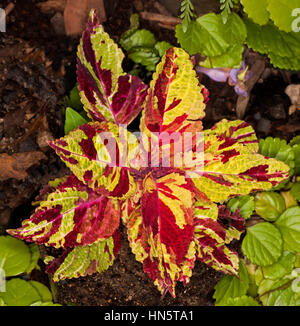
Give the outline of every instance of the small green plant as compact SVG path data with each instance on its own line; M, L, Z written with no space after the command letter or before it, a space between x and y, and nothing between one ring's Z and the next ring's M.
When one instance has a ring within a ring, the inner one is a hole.
M23 279L14 276L28 275L35 269L39 268L38 263L40 256L38 247L34 244L27 245L22 241L9 236L0 236L0 277L0 306L48 306L57 305L52 302L52 295L48 288L41 283L34 281L27 281Z
M239 3L239 0L220 0L220 6L222 19L224 24L226 24L230 14L234 6L234 5Z
M144 29L140 29L139 17L138 14L133 14L130 19L131 24L130 29L123 34L120 39L120 44L127 54L130 59L137 64L145 66L148 71L154 71L157 64L161 58L172 45L165 41L158 42L155 37L153 33L148 30Z
M275 305L288 306L300 306L300 289L299 285L300 277L299 261L300 253L300 207L298 203L300 199L300 184L298 180L295 158L294 146L298 146L299 137L294 138L288 145L286 141L270 137L260 141L260 153L281 159L291 167L290 172L294 182L284 183L282 187L275 187L271 191L261 192L254 196L238 197L230 200L227 205L232 211L243 210L245 218L254 217L254 219L250 218L250 223L246 230L246 235L243 239L241 248L245 258L239 261L241 265L248 267L240 270L239 279L232 276L223 277L220 282L216 285L214 297L217 305L260 305L271 306Z
M0 236L0 249L1 247L0 256L0 267L5 271L6 277L15 276L24 273L31 274L32 270L38 267L38 261L40 257L39 250L37 246L33 244L26 245L25 242L19 240L9 236Z
M189 19L184 19L183 23L176 26L176 36L178 41L185 50L192 55L199 53L207 58L198 65L207 68L238 68L241 66L244 48L244 45L260 53L268 56L274 67L290 70L300 70L300 35L293 26L296 18L295 14L295 10L300 7L300 0L293 0L286 2L274 0L220 0L221 8L221 14L209 13L194 20L190 18L195 16L192 11L192 7L189 7L188 15Z
M64 131L66 135L70 133L72 131L76 129L81 125L88 123L88 117L87 117L80 99L80 97L77 83L66 98L65 96L65 103L63 109L64 114L65 116L65 120Z
M192 19L196 17L195 13L194 12L194 7L191 1L192 0L183 0L181 3L181 13L180 17L183 21L182 22L183 31L186 32L188 28L188 25L191 23Z

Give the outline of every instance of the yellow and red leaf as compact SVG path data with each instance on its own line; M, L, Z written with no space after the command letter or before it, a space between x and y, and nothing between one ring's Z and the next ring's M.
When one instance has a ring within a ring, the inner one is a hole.
M134 211L128 220L127 225L130 244L137 260L143 263L145 271L154 282L161 292L164 293L168 291L174 296L176 281L181 281L188 282L195 260L195 254L193 240L194 231L193 208L194 199L188 183L183 176L177 173L172 173L156 180L150 173L145 179L144 184L143 195L141 199L141 208Z
M129 171L129 165L130 157L135 155L135 150L138 145L136 139L132 140L135 137L125 129L109 122L94 122L82 126L71 132L65 137L50 143L51 146L70 169L78 179L93 189L105 195L122 199L127 198L135 193L136 187L135 182Z
M99 20L94 11L92 11L89 20L88 24L78 48L77 75L78 82L81 99L85 109L94 121L110 121L119 124L128 124L135 119L142 109L148 87L138 77L129 75L123 72L122 63L124 56L122 51L104 30L103 26L99 24Z
M197 258L208 265L217 270L226 273L237 275L239 266L239 261L238 254L226 246L228 236L228 232L218 220L218 206L215 204L209 204L201 202L195 202L195 232L194 236Z
M119 201L102 196L90 189L73 176L71 176L54 191L48 195L46 200L42 201L30 219L23 221L21 228L13 230L8 230L8 233L20 239L39 244L44 244L48 246L68 248L90 245L100 240L110 238L118 228L120 223L120 208Z
M117 230L110 238L97 242L91 245L71 248L66 249L59 258L47 257L47 261L51 260L46 267L46 272L53 275L52 276L53 281L56 282L67 279L82 277L96 273L96 272L101 273L107 270L114 262L119 253L121 244L119 230Z
M210 130L204 132L205 143L204 146L204 165L202 170L187 171L187 176L191 178L198 199L218 203L223 202L234 196L241 195L246 195L255 191L268 190L282 182L289 176L289 167L282 162L272 158L268 158L258 154L258 143L253 128L245 122L239 121L230 122L226 120L223 120Z

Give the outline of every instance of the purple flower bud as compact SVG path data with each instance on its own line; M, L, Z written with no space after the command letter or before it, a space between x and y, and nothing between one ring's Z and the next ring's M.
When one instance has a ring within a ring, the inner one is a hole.
M230 85L235 85L238 81L238 75L240 71L240 69L231 69L229 76L229 79Z
M248 93L244 85L245 84L238 84L240 83L236 84L234 88L237 95L245 97L249 96L248 95Z
M229 86L234 86L235 91L238 95L246 97L248 96L244 82L250 79L252 75L251 71L248 70L248 65L247 67L244 61L243 61L240 68L236 69L236 68L232 69L228 68L206 68L198 66L195 70L199 73L203 73L213 80L217 82L228 82Z
M208 68L200 67L199 66L195 68L198 73L202 73L206 75L213 80L217 82L226 82L229 76L229 71L221 68L212 69Z

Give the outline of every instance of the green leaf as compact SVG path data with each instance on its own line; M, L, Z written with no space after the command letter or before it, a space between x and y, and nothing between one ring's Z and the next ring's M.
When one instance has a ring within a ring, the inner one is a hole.
M289 207L278 219L275 224L279 229L282 235L284 244L284 249L295 253L300 252L300 209L299 205L294 207Z
M256 272L258 268L258 266L254 264L252 264L249 260L245 259L244 262L245 262L249 277L249 287L247 293L247 295L251 295L249 296L256 297L257 295L257 290L258 288L256 282Z
M291 191L281 191L280 193L283 198L284 198L286 209L291 207L296 206L298 205L296 200L294 198L291 193Z
M222 30L222 34L227 43L230 45L228 49L219 56L208 57L205 61L201 63L201 66L208 68L221 68L225 67L236 68L240 68L242 62L244 49L244 43L246 39L247 35L247 30L245 25L242 19L235 13L230 13L228 16L227 22L221 26Z
M228 20L226 24L223 24L222 34L230 45L234 45L238 44L242 45L245 41L247 37L247 29L243 21L238 14L237 14L233 12L228 16Z
M120 39L120 44L127 52L131 52L134 48L139 47L153 48L156 44L156 40L154 34L148 30L144 29L137 29L133 34L128 37L124 38L124 37Z
M280 233L278 229L272 224L267 222L263 222L250 227L247 229L247 233L242 243L242 251L248 258L252 263L262 266L270 265L274 263L278 260L282 253L282 238Z
M297 253L296 255L295 266L296 268L300 268L300 253Z
M241 2L244 8L244 10L251 19L256 23L260 25L264 25L268 23L269 19L269 13L267 9L267 5L269 0L241 0Z
M249 278L247 269L244 263L240 259L239 266L239 271L238 278L232 275L224 275L215 287L215 292L213 297L216 301L216 304L220 305L224 302L229 298L233 298L240 297L246 294L249 287Z
M240 67L242 60L242 56L244 48L243 45L247 36L247 31L244 23L238 15L234 13L229 14L226 24L223 24L221 16L211 13L198 18L196 22L192 22L188 25L186 33L185 31L184 33L182 24L176 26L176 37L183 48L192 55L198 53L200 53L207 56L207 59L200 65L207 68L212 68L229 67L236 68Z
M265 139L261 139L259 142L259 153L267 157L276 158L276 159L281 161L288 165L290 167L290 171L289 173L291 177L294 173L295 161L295 157L294 152L291 146L287 144L287 142L286 141L279 138L275 138L269 137ZM278 190L282 188L287 184L288 180L286 180L286 181L273 188L273 190Z
M244 21L246 25L248 34L246 42L247 46L252 49L263 54L267 54L270 58L271 62L274 67L283 69L296 70L300 70L300 49L299 45L300 39L300 33L293 33L295 32L288 33L281 31L275 26L269 23L268 25L260 26L254 23L250 19L245 19Z
M70 133L72 131L76 129L80 126L86 124L87 122L79 113L72 109L73 108L68 107L66 110L65 132L66 135Z
M181 10L180 18L182 18L183 22L183 31L186 32L189 24L191 22L192 18L196 16L194 12L194 7L191 1L192 0L183 0L181 1L181 5L180 12Z
M257 267L254 277L255 283L258 287L264 279L263 270L262 272L262 267L258 266Z
M82 105L80 97L78 88L78 84L76 84L76 86L71 90L70 95L66 97L66 101L67 107L70 107L76 110L78 110L82 109L83 105Z
M222 54L229 48L229 44L225 37L223 32L224 26L220 15L216 15L215 13L209 13L198 18L197 23L202 27L201 30L202 49L201 53L208 56L217 56Z
M297 57L283 57L279 55L275 52L271 52L271 50L268 54L269 57L272 64L275 68L278 68L288 70L299 70L300 68L300 59ZM286 46L289 46L287 43Z
M6 292L0 293L0 297L2 297L3 301L9 306L28 306L35 302L40 301L41 301L41 298L37 290L28 282L21 279L16 278L16 279L9 280L6 284Z
M296 182L295 185L294 183L290 191L295 200L300 201L300 182Z
M136 63L145 66L148 71L154 71L157 63L159 62L161 56L163 56L168 49L173 46L169 43L164 41L162 42L157 42L153 33L148 30L144 29L139 29L139 22L138 15L131 15L131 25L130 29L121 36L120 43L121 45L128 53L129 58Z
M300 298L299 294L295 293L291 285L290 286L286 288L273 291L269 294L266 306L300 306Z
M300 175L300 143L299 145L295 145L292 147L295 157L295 175Z
M244 49L244 46L241 44L236 44L232 46L231 46L229 50L225 53L219 56L212 57L208 57L203 61L199 64L203 67L208 68L240 68L242 61Z
M31 261L31 254L29 249L27 245L22 241L9 236L0 236L0 266L5 270L6 277L15 276L20 274L26 272L27 268L28 268Z
M271 19L272 19L277 27L282 30L286 32L292 32L292 30L293 20L295 20L295 18L292 14L295 8L300 8L300 0L267 0L268 3L267 8L270 14Z
M275 263L271 265L263 267L262 268L264 278L271 279L279 279L286 275L291 273L294 267L294 265L296 258L295 254L287 251L284 251L282 255L279 260Z
M299 135L297 136L296 136L293 138L292 139L289 143L290 146L299 145L300 145L300 135Z
M47 302L52 301L52 295L49 289L43 284L39 282L35 281L29 281L30 285L36 289L36 290L39 294L42 302Z
M37 302L36 302L30 305L31 306L63 306L60 304L56 304L52 302L43 302L39 301Z
M140 26L139 15L135 13L130 16L130 28L125 32L121 35L120 40L120 44L125 40L135 33L135 32Z
M176 25L176 31L175 29L176 37L182 48L186 50L190 55L194 55L195 54L200 53L203 48L202 31L201 25L194 21L193 21L188 24L186 32L184 32L183 25L184 24L180 24Z
M249 195L245 196L244 196L233 198L228 202L227 207L229 207L232 212L236 212L237 208L238 209L239 207L241 216L246 219L250 218L253 213L254 209L254 197Z
M233 298L229 298L226 300L218 304L215 305L217 306L260 306L260 304L255 300L252 297L244 295L244 296Z
M255 197L255 207L256 213L264 219L268 221L275 221L283 212L286 208L285 201L283 197L279 194L275 192L261 192L263 193L258 193Z
M154 48L148 48L144 47L146 48L134 48L128 55L129 58L136 63L145 66L148 71L154 71L157 63L159 62L160 58L156 49Z
M40 252L38 246L35 244L33 243L28 245L31 255L31 260L29 265L26 271L27 274L29 274L36 268L40 268L38 267L38 263L40 256Z
M259 153L267 157L275 158L278 160L282 161L287 164L290 168L294 168L294 153L291 146L287 144L287 142L286 141L279 138L275 138L269 137L265 139L261 139L259 142Z
M300 306L300 298L299 293L294 292L293 278L291 277L285 277L281 279L277 280L264 279L260 284L259 289L260 299L265 306Z
M162 42L158 42L155 44L155 48L158 52L160 57L161 57L165 54L168 49L172 47L173 46L169 43L165 41L160 41Z
M231 12L231 10L233 7L233 5L232 0L220 0L221 5L220 7L222 20L225 25L228 20L228 18Z
M0 307L7 306L2 298L0 296Z

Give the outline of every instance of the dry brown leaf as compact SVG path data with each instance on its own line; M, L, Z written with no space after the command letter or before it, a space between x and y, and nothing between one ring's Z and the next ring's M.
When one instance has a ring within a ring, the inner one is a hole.
M67 35L80 35L85 28L90 10L92 9L96 9L100 19L101 24L106 21L106 15L103 0L80 0L82 1L74 0L66 0L66 5L64 13L65 29Z
M38 134L36 140L37 143L39 147L42 151L47 151L49 148L49 143L50 141L54 141L54 138L52 134L49 129L49 127L46 116L43 116L42 124L42 128L39 128Z
M140 13L140 15L142 19L156 22L160 23L164 25L169 25L176 26L176 25L181 23L182 21L182 19L176 17L170 16L168 16L151 12L144 11Z
M278 130L282 132L290 133L294 133L295 132L300 131L300 125L298 124L285 124L287 125L283 125L276 128Z
M43 159L48 159L42 152L37 151L33 152L18 153L11 155L5 154L7 153L0 154L0 179L1 181L13 178L18 180L22 180L28 176L26 170L38 162Z

